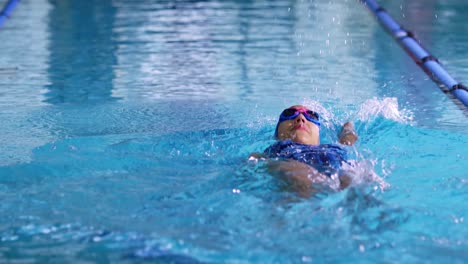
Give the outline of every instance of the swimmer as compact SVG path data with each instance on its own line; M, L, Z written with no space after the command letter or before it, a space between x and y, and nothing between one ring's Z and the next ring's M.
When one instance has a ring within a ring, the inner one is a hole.
M340 189L343 189L350 185L351 178L344 173L341 169L342 163L348 163L345 150L337 144L320 144L320 119L317 113L301 105L294 105L284 110L280 115L275 131L275 137L278 141L269 147L262 153L252 153L250 159L266 159L268 162L268 168L271 173L278 175L287 180L291 185L292 189L296 191L302 196L307 197L316 191L313 185L325 183L333 175L337 175L340 182ZM339 135L339 142L344 145L352 145L357 141L358 137L351 122L347 122L343 126Z

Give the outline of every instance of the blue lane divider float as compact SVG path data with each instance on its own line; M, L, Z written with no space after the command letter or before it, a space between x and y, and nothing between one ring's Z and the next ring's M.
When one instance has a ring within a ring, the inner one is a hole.
M411 32L404 29L398 22L393 19L391 15L374 0L361 0L376 17L381 24L405 50L412 58L424 71L427 74L434 80L445 93L450 93L463 103L465 107L468 107L468 88L451 77L440 64L437 59L433 56L424 48L419 43L419 42Z
M19 0L9 0L5 5L4 7L0 13L0 28L2 27L4 23L11 15L13 11L19 2Z

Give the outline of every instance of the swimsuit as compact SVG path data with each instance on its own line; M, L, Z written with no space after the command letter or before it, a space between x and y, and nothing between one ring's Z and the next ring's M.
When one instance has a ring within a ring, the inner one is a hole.
M298 143L291 140L282 140L284 141L279 141L267 148L264 152L268 158L291 159L308 164L316 169L320 172L330 177L333 174L338 172L343 162L346 163L347 155L346 150L337 145L333 144L310 145Z

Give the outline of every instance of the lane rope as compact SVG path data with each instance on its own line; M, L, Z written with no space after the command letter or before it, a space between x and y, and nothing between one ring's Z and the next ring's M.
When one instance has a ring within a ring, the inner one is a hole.
M19 0L9 0L0 12L0 28L2 27L5 22L11 15L13 11L19 2Z
M375 16L380 23L386 30L400 45L409 55L440 88L444 93L453 95L457 99L466 107L468 107L468 91L467 87L460 83L450 76L447 72L441 65L437 58L429 53L426 49L421 46L420 43L412 32L405 29L382 7L374 0L360 0Z

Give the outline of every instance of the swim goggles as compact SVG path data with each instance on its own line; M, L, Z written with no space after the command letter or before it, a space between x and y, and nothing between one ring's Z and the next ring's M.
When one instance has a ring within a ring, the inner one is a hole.
M305 118L309 121L320 127L319 114L311 110L309 110L305 108L287 108L281 113L275 131L275 137L277 136L279 124L284 121L294 119L302 113Z

